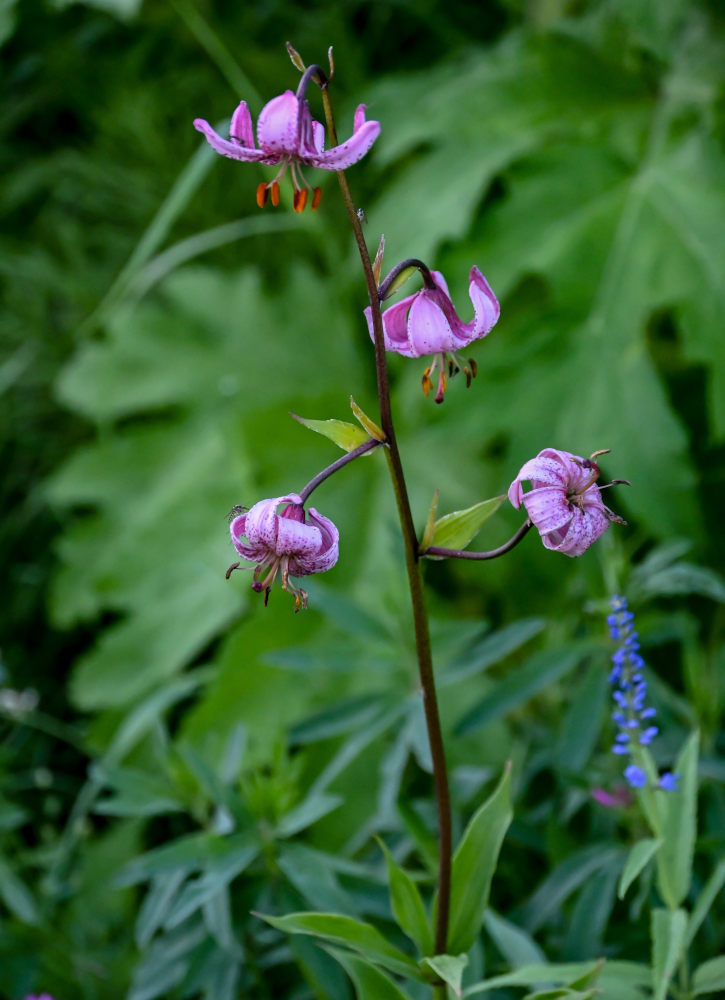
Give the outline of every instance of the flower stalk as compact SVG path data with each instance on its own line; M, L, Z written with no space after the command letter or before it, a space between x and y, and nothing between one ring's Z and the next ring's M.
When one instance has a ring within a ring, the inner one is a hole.
M397 443L392 415L382 317L379 295L372 262L344 170L336 172L343 199L358 250L365 277L370 305L381 425L386 438L386 454L402 532L413 616L417 658L433 771L438 818L439 849L438 894L435 934L435 954L445 954L447 947L451 881L452 833L450 795L441 725L434 676L429 626L425 602L417 539L402 463ZM323 103L328 131L333 145L337 142L335 123L326 83L321 86ZM436 992L445 997L445 987L436 987Z

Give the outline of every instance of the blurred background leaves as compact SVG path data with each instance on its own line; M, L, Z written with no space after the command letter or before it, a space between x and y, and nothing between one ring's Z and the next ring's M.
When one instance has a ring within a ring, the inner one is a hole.
M382 137L350 177L371 247L386 233L385 269L415 255L443 271L465 318L467 271L477 263L503 302L499 326L474 351L480 373L469 392L454 380L441 408L420 394L421 364L390 358L404 463L420 528L436 488L439 516L503 492L524 461L547 445L583 454L609 446L605 474L634 483L610 492L607 503L630 522L576 562L546 552L532 533L509 557L488 567L437 562L426 567L459 833L509 756L514 762L515 817L491 896L510 924L487 921L487 970L542 945L549 959L638 958L647 934L643 890L631 905L614 899L634 816L601 810L588 793L619 778L608 748L604 597L623 588L636 606L663 730L656 749L666 766L694 725L703 727L700 885L723 846L723 539L719 500L724 483L725 37L719 3L635 0L374 4L59 2L28 1L0 7L3 56L0 415L6 598L0 610L0 685L6 693L0 729L0 994L51 990L60 997L343 997L347 987L336 965L306 940L287 941L248 914L309 906L389 921L384 859L370 837L383 832L397 859L413 858L425 883L434 864L430 782L394 508L381 456L375 455L327 482L314 503L341 527L341 562L310 589L310 612L296 616L279 590L263 610L241 574L222 580L232 556L225 519L232 506L298 489L338 453L287 416L347 419L350 393L374 417L374 384L361 278L333 176L315 175L325 194L316 214L256 209L253 190L267 174L213 157L190 126L197 115L219 124L244 96L253 111L297 80L283 48L288 37L307 60L325 62L327 45L335 45L334 99L343 138L360 100L382 125ZM480 532L481 547L494 547L516 530L519 516L504 507ZM702 925L701 959L724 947L717 920ZM27 687L39 692L38 706L9 697Z

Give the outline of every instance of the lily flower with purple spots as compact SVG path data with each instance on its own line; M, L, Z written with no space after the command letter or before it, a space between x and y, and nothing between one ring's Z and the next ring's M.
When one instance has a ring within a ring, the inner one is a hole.
M306 513L301 498L297 493L260 501L248 511L234 507L230 528L232 541L237 551L243 558L255 563L252 590L264 592L266 606L273 581L281 573L282 589L295 595L295 611L307 606L307 593L292 582L291 577L300 577L329 570L336 564L339 553L339 533L334 523L311 507ZM240 565L238 561L227 569L227 579ZM287 505L277 514L277 508L283 504Z
M602 535L611 522L626 524L624 520L610 510L602 501L600 487L596 485L600 470L594 459L608 450L597 451L587 459L548 447L523 466L508 490L509 500L517 510L523 504L530 520L537 529L546 548L574 557L581 555ZM528 480L532 488L525 493L522 484ZM629 485L626 480L615 480L609 485L620 484Z
M457 354L475 340L483 338L492 330L500 315L499 303L482 272L476 266L472 267L469 276L469 293L474 309L474 319L466 324L459 318L451 299L446 281L440 272L432 271L417 261L412 263L422 272L424 288L387 308L382 314L385 349L410 358L433 356L432 363L426 368L422 378L423 391L427 396L433 384L431 376L439 368L439 378L435 401L442 403L447 385L447 377L463 370L468 387L476 372L476 362L468 358L468 364L460 359ZM371 337L374 341L372 311L370 307L364 310ZM382 298L386 297L383 289L400 269L396 268L381 286Z
M260 113L257 123L257 146L255 146L251 115L245 101L241 102L232 116L229 140L222 138L204 119L195 119L193 123L217 153L242 162L254 162L270 165L280 164L280 170L271 182L259 184L257 191L257 202L262 208L270 196L273 206L279 204L279 183L289 167L294 189L294 210L300 212L305 208L310 191L312 209L317 208L321 197L320 188L312 189L301 170L304 165L329 170L344 170L360 160L370 149L380 132L380 124L375 121L366 122L364 104L359 105L354 116L353 135L346 141L329 149L324 149L325 130L322 124L313 120L305 94L312 73L306 71L295 94L289 90L267 103Z

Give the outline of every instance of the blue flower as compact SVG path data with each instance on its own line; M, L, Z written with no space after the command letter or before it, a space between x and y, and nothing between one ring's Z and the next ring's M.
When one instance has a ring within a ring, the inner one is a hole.
M626 597L616 595L611 601L612 612L607 618L611 638L619 645L611 657L612 663L609 679L613 687L613 699L616 707L611 717L619 729L612 750L617 755L637 759L635 754L637 746L649 746L658 732L658 727L649 722L656 714L656 710L646 705L647 685L642 673L645 663L639 652L640 647L638 633L633 629L634 615L628 608ZM631 762L622 773L632 788L642 788L647 783L647 776L643 768ZM676 791L679 776L668 772L662 776L657 787L666 791Z

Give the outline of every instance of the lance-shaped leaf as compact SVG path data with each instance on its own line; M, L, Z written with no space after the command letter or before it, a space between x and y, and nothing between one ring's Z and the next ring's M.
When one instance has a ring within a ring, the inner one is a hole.
M420 546L421 552L433 544L433 539L436 521L437 508L440 490L436 489L433 496L426 523L421 540Z
M687 928L687 914L683 909L669 910L661 908L652 910L651 921L652 953L652 986L655 1000L665 1000L668 992L668 986L682 956L685 945Z
M389 976L360 958L349 953L330 948L327 951L339 962L348 974L354 984L357 1000L409 1000L409 998Z
M618 886L618 898L623 899L629 887L657 852L662 844L662 839L646 838L634 845L630 852L620 878Z
M503 838L512 818L512 810L510 796L510 764L507 764L501 780L491 796L473 816L455 853L452 864L451 893L448 948L451 953L457 954L467 952L473 944L481 928L488 901L490 886Z
M291 412L292 417L302 425L328 438L346 452L350 451L369 440L370 435L360 427L350 423L336 419L320 420L304 418Z
M351 395L350 400L351 408L355 417L371 438L381 441L385 441L385 435L383 431L359 406Z
M373 963L401 975L420 980L424 978L414 960L393 945L372 925L347 916L331 913L307 912L299 912L280 917L274 917L261 914L256 914L276 928L287 933L308 935L345 946L362 955Z
M430 545L452 549L461 549L465 548L487 520L497 511L505 499L505 494L478 503L471 507L463 510L451 512L436 520Z
M680 778L678 789L671 792L657 791L659 813L662 818L662 835L664 843L657 855L658 877L658 887L669 908L673 909L682 903L689 892L696 832L697 792L697 776L699 733L695 731L687 741L675 763L674 771Z
M385 855L388 868L392 910L397 923L404 932L416 945L423 955L430 955L434 950L432 933L418 887L404 869L398 865L384 844L380 841L380 845Z

